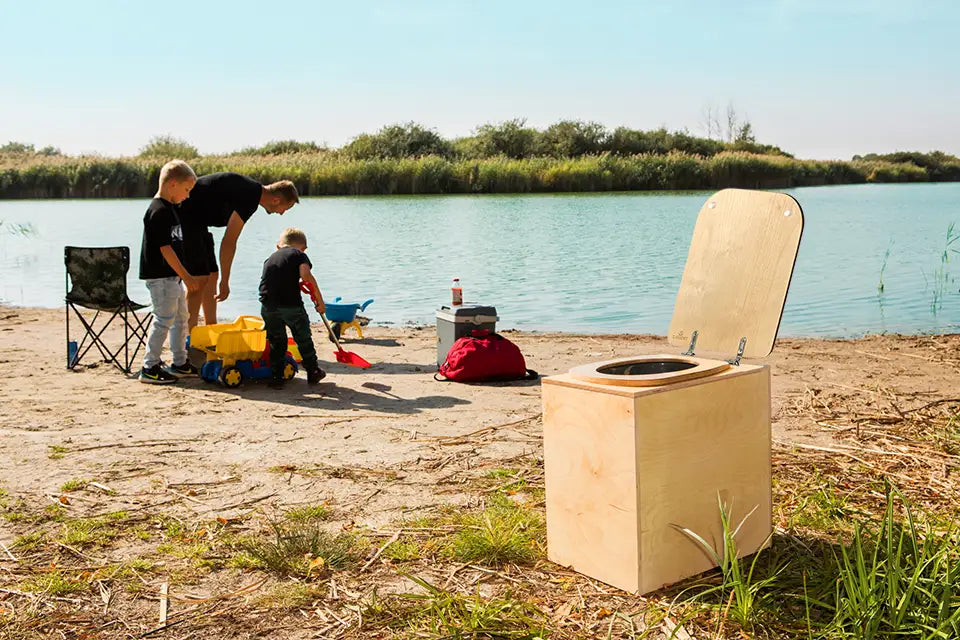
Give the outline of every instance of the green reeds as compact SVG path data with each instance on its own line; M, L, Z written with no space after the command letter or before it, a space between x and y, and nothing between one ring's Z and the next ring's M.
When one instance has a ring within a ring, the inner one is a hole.
M317 151L301 153L206 156L190 159L191 166L201 175L218 171L236 171L265 183L283 179L293 180L302 195L380 195L403 194L565 192L741 188L781 188L849 183L928 180L927 169L908 163L899 164L881 160L859 160L850 162L801 160L781 155L766 155L741 151L725 151L707 157L676 151L663 154L618 155L607 153L566 158L540 157L513 159L502 156L477 159L450 159L438 156L353 160L336 151ZM53 198L148 197L155 192L159 171L165 158L144 157L111 159L99 157L42 156L0 156L0 198Z
M954 231L955 223L951 222L948 226L946 233L944 245L940 255L940 262L934 273L934 284L933 297L931 303L931 309L934 313L938 313L942 307L947 288L955 282L955 278L951 277L949 270L950 255L960 253L960 249L953 247L960 239L960 234Z
M830 629L841 636L865 640L900 637L935 638L960 638L960 607L957 602L960 591L960 538L955 530L944 533L935 532L929 523L923 527L918 526L909 507L900 493L891 487L888 492L885 512L878 530L862 522L855 527L851 544L842 548L838 563L840 567L833 606L835 613ZM895 517L895 503L898 499L904 505L903 521Z
M723 536L722 548L716 550L700 535L686 528L675 527L694 541L716 564L720 569L722 579L721 584L698 593L699 599L715 593L720 596L725 617L729 617L746 630L751 630L760 620L761 612L770 608L769 600L773 595L773 587L782 568L775 568L761 578L757 577L757 563L762 553L755 554L748 566L740 559L736 537L743 525L754 513L756 509L751 510L733 529L729 507L722 502L718 495L718 500Z
M891 238L890 244L887 248L884 255L881 266L878 285L877 287L878 293L882 294L885 289L885 284L883 279L885 271L891 251L891 248L893 244L893 240Z
M720 502L720 516L723 532L722 548L714 550L699 533L677 527L707 553L719 567L719 584L705 587L717 578L707 577L681 592L679 598L693 592L693 599L718 612L718 627L733 621L753 637L803 637L827 640L875 640L899 638L960 638L960 532L953 528L938 532L929 520L919 525L909 504L898 490L888 485L884 512L877 518L864 514L852 523L852 532L843 535L836 545L803 541L793 536L778 536L770 550L760 552L749 559L739 558L736 536L750 514L735 525L728 507Z

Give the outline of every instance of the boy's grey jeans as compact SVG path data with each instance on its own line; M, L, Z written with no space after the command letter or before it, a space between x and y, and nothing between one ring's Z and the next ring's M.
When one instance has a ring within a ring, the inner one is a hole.
M149 336L143 366L148 369L160 363L160 356L163 345L169 333L170 339L170 347L173 358L173 364L183 364L187 361L186 340L188 332L188 313L185 292L178 277L173 277L144 280L150 294L154 317Z

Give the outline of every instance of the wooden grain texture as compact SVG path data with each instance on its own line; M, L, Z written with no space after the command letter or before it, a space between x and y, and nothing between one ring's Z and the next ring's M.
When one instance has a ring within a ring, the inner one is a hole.
M552 561L631 592L639 588L637 473L636 468L634 404L631 398L554 385L543 387L544 450L548 557Z
M718 544L721 539L718 496L729 506L736 521L757 506L736 539L744 555L762 548L771 529L770 409L769 367L743 364L715 375L663 387L623 388L580 381L568 375L546 378L542 387L548 552L550 560L630 592L645 593L711 568L713 561L673 525L685 527Z
M756 367L750 375L730 377L668 393L643 396L636 398L638 483L640 487L640 554L642 558L640 591L644 593L712 568L715 561L673 525L686 528L705 538L719 551L723 548L718 499L728 506L735 525L755 508L736 538L741 554L750 554L762 548L771 531L771 451L769 367Z
M666 384L647 386L627 386L606 384L584 380L576 377L568 373L544 377L541 382L543 387L555 385L587 390L598 393L634 398L644 395L670 392L677 389L702 384L705 380L699 379L685 380ZM710 379L715 379L745 375L754 370L757 365L742 364L738 366L731 366L710 376Z
M803 228L803 216L799 203L787 194L726 188L707 199L698 216L668 334L670 344L683 350L687 349L693 330L699 331L695 353L734 357L741 337L747 337L745 357L765 357L772 350L782 314Z

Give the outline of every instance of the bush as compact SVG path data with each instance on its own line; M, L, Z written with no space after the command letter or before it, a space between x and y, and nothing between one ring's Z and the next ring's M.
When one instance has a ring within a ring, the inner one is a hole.
M12 141L0 147L0 153L23 154L30 154L34 153L34 145Z
M327 149L319 146L314 142L310 141L306 142L302 142L294 140L283 140L279 141L271 141L260 147L252 147L244 148L233 155L282 155L294 153L317 153L327 151Z
M190 160L199 156L197 148L182 140L168 135L166 136L157 136L151 139L139 152L139 157L148 158L162 158L167 160L178 159Z
M601 124L593 122L586 123L578 121L560 121L547 128L542 135L542 145L544 153L556 157L571 157L598 153L602 151L607 137L606 131Z
M497 124L486 124L478 127L474 138L477 157L492 157L500 155L514 159L527 158L539 154L542 149L542 134L535 129L526 127L526 119L515 119Z
M341 150L347 157L356 160L414 158L431 155L449 158L453 156L453 145L433 130L429 130L416 123L411 122L406 124L391 125L383 128L376 134L363 134L357 137Z

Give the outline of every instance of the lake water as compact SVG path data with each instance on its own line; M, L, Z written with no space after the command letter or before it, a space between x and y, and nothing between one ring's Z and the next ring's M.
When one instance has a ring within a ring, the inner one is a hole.
M262 262L270 254L282 229L291 224L306 231L314 269L327 301L341 295L349 303L375 298L364 314L377 323L433 323L437 306L449 302L451 278L460 277L466 300L497 306L501 328L587 332L666 333L697 214L710 192L636 193L609 194L306 198L284 217L257 212L241 235L231 283L232 295L221 307L221 321L243 314L258 314L257 290ZM960 253L952 253L944 272L941 262L949 224L960 221L960 183L822 187L788 190L804 208L805 228L780 330L783 336L851 336L883 332L923 333L960 331ZM0 201L0 300L13 305L61 307L64 293L63 245L131 247L132 263L130 275L131 298L150 302L136 272L145 200ZM885 253L889 249L881 296L878 290ZM25 235L16 228L29 225Z

